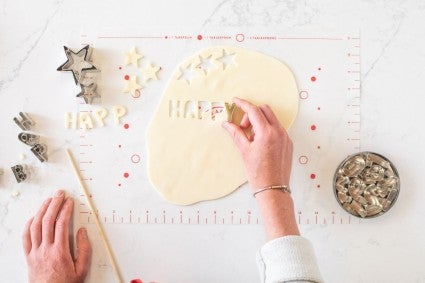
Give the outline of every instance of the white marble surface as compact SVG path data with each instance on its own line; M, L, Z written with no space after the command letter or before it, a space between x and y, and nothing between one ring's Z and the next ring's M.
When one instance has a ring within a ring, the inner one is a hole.
M38 168L38 176L43 176L42 187L16 185L9 173L0 177L0 281L20 282L25 280L26 266L21 250L20 237L24 222L34 213L40 202L56 188L71 186L53 173L66 174L66 166L56 150L64 145L63 140L54 138L55 129L62 126L62 112L53 107L51 113L37 113L37 107L43 102L36 99L39 93L51 92L60 94L62 87L70 87L68 80L60 79L53 71L64 55L57 52L58 46L78 44L81 31L93 26L121 25L122 30L156 25L191 27L248 27L279 28L360 29L362 41L362 128L361 135L362 149L380 152L390 158L398 167L402 180L402 190L397 204L386 216L354 226L301 226L302 232L314 243L323 275L327 282L425 282L423 265L425 250L422 239L425 229L422 218L425 211L422 201L425 195L420 177L425 166L425 151L422 145L424 136L423 87L425 59L425 29L425 4L419 1L197 1L96 1L13 1L1 0L0 8L0 168L7 170L24 148L16 142L16 126L9 121L21 110L36 113L39 123L37 130L49 137L53 150L50 164ZM241 226L236 229L222 227L185 227L145 226L136 228L128 226L109 226L111 242L120 243L117 258L126 271L125 280L139 277L147 281L168 282L258 282L254 260L254 253L264 240L261 228L254 226ZM95 242L94 272L90 274L89 282L114 282L110 268L102 268L106 262L100 243ZM55 106L59 109L67 106L65 102L54 100ZM15 189L22 193L17 199L10 196ZM168 237L151 237L166 232ZM132 250L141 251L138 256Z

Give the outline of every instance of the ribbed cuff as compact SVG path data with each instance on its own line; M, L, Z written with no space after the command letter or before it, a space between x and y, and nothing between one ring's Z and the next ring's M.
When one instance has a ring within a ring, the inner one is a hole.
M309 240L300 236L285 236L273 240L267 243L261 248L257 254L257 262L260 272L261 282L266 283L303 281L312 282L323 282L316 260L313 248Z

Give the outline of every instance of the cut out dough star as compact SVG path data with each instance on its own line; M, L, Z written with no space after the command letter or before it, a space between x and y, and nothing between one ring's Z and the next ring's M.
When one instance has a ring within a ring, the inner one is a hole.
M235 57L236 57L236 53L227 53L227 51L223 49L222 53L222 57L218 58L217 57L217 61L221 62L223 65L223 70L224 70L229 66L234 65L232 66L236 66Z
M126 59L125 64L127 65L132 64L137 67L138 67L138 60L142 59L143 57L142 55L138 54L135 47L133 47L130 51L126 52L125 51Z
M190 85L191 80L196 76L196 74L194 70L192 68L192 64L189 64L186 68L182 68L182 67L179 68L181 73L179 77L176 79L179 80L184 79L187 83L188 84Z
M68 47L64 46L65 53L68 58L66 62L57 68L58 71L71 71L73 74L74 80L76 84L79 84L82 77L85 71L93 70L97 70L95 66L91 64L88 60L89 54L89 44L76 53L71 50Z
M217 67L216 66L212 60L212 55L211 55L207 57L202 57L200 54L199 57L200 63L195 67L202 69L202 70L206 76L213 68Z
M84 100L86 104L91 104L94 98L96 97L100 97L100 96L96 91L97 86L95 82L94 84L92 81L92 83L85 85L80 83L81 91L77 96L78 97L82 97Z
M152 63L149 62L144 69L141 70L141 72L145 82L152 80L158 80L158 76L157 73L159 72L161 68L158 66L153 66Z
M137 83L137 76L132 76L128 79L130 80L126 80L126 84L123 91L125 93L131 93L132 95L136 95L136 90L139 90L143 87Z

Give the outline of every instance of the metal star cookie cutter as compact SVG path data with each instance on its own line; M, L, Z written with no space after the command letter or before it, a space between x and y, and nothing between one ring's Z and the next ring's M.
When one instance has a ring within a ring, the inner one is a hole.
M81 90L79 94L77 94L77 97L82 97L84 100L86 104L91 104L94 98L96 97L100 97L96 90L97 88L97 84L93 82L91 82L87 84L80 84Z
M76 85L80 84L85 72L90 71L99 71L90 61L92 53L92 50L89 45L87 45L81 49L76 53L69 48L64 46L65 53L67 57L67 61L56 69L59 71L71 71L73 75Z
M47 146L44 144L35 144L31 149L32 153L42 162L44 162L48 160L47 155Z
M22 130L27 131L32 129L30 128L36 124L34 120L32 120L30 116L26 113L22 112L19 112L20 117L16 117L13 119L18 126L19 126Z
M40 136L33 134L22 132L18 134L18 139L25 144L31 146L33 146L39 142L40 138Z
M25 167L24 165L18 165L20 164L13 166L12 165L11 169L18 183L20 183L28 179L28 171Z

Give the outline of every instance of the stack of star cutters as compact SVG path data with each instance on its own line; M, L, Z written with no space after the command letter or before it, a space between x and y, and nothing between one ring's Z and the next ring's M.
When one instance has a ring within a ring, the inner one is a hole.
M40 162L44 162L48 160L47 155L47 145L40 143L40 136L32 133L28 133L28 131L31 131L33 126L35 126L35 121L26 113L20 112L19 117L15 117L13 120L24 132L18 133L18 139L23 143L31 147L31 151L37 158ZM28 179L29 175L29 169L26 165L22 164L17 164L17 165L10 167L15 177L17 182L20 183Z
M56 69L59 71L68 71L72 72L74 79L75 83L80 86L81 90L77 97L82 97L86 104L91 104L95 97L100 97L97 91L97 84L94 78L93 73L100 71L91 63L92 48L88 45L76 52L72 51L72 50L65 46L64 47L65 53L67 57L67 61Z

